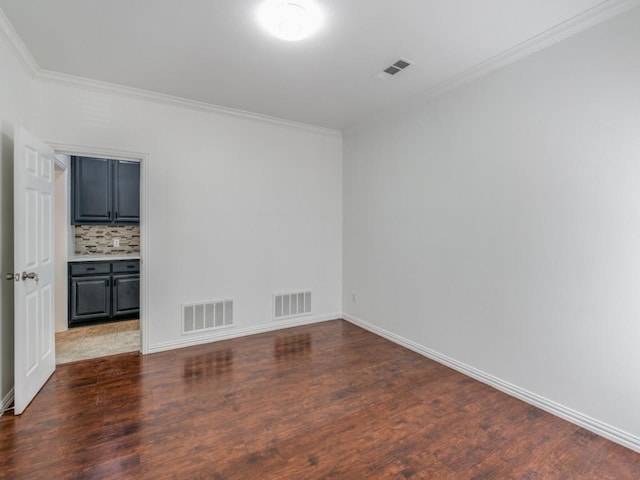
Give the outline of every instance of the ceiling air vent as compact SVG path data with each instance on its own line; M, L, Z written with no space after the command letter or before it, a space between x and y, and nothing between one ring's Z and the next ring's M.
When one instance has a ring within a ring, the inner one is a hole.
M404 59L400 59L394 63L383 70L378 76L382 78L388 78L388 76L393 76L405 69L413 63L409 61Z

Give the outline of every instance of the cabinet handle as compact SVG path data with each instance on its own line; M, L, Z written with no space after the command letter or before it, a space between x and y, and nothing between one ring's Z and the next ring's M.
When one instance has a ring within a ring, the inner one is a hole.
M136 267L134 265L130 265L126 267L129 269L132 269Z
M95 267L87 267L86 269L87 271L91 271L95 270Z

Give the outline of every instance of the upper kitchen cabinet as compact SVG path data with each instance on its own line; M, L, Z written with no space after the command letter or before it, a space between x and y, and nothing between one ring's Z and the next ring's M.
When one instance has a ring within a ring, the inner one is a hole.
M74 224L108 224L113 222L112 209L112 160L84 157L72 157L72 205L73 211L72 218Z
M139 162L106 159L86 157L72 157L72 214L73 224L80 225L84 224L125 225L139 224L140 218L140 166Z
M139 224L140 220L140 162L113 160L112 166L113 174L113 201L114 223L119 224L123 223L128 224Z

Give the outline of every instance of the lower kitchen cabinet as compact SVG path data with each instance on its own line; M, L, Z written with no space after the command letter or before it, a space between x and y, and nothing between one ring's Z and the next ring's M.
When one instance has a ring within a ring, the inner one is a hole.
M68 322L70 327L92 322L117 320L137 317L139 313L139 260L116 260L108 262L99 261L89 262L69 262L69 315Z
M139 313L140 281L139 274L119 274L113 276L112 309L113 316L130 315Z
M70 311L69 324L71 324L111 317L111 280L109 275L94 277L72 277L70 284Z

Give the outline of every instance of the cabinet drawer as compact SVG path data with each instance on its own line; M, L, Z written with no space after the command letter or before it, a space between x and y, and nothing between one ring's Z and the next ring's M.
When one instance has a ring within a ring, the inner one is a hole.
M139 266L139 260L133 260L129 261L112 261L112 273L138 273L140 269Z
M84 263L69 263L70 273L71 276L91 275L104 274L110 274L110 262L88 262Z

